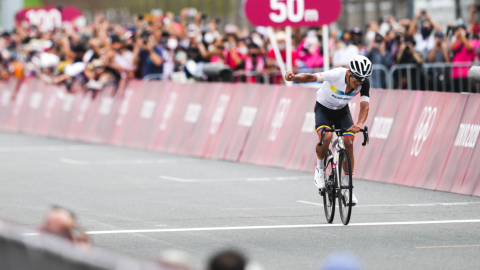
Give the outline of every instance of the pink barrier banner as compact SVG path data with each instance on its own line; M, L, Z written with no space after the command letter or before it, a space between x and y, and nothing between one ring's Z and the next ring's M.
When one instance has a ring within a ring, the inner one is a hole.
M13 85L15 85L14 89L18 87L18 91L13 92L13 96L11 100L11 108L9 116L10 116L7 121L4 129L8 131L18 131L18 127L21 123L22 119L25 115L28 107L28 99L30 95L31 90L34 85L34 80L30 79L26 79L22 82L18 82L18 84L13 81ZM9 84L9 89L6 91L15 91L10 89L10 81Z
M229 125L231 128L230 134L224 143L224 147L217 149L216 156L228 160L239 161L246 142L255 138L252 134L253 126L260 122L261 120L259 111L262 109L262 105L267 99L266 97L269 91L267 87L257 84L246 87L238 88L234 103L231 105L236 107L231 109L232 113L227 117ZM242 105L239 107L236 105Z
M264 159L268 153L262 153L270 142L268 141L275 141L284 124L285 118L290 110L291 102L288 98L280 99L284 87L276 86L272 87L262 86L257 96L257 103L255 107L258 111L254 122L243 147L239 161L251 163L259 165L265 163ZM275 125L272 126L273 117L276 117Z
M372 166L371 160L375 154L381 152L380 142L377 140L370 140L370 143L365 146L362 145L364 138L362 133L357 133L354 142L354 156L355 160L354 171L354 177L364 179L364 176L376 168ZM377 116L379 109L383 106L391 106L391 104L386 102L383 97L386 95L386 90L380 90L370 89L370 100L368 117L364 125L368 127L371 132L373 129L372 125L374 122L375 116ZM349 103L354 125L358 122L358 117L361 109L360 102L360 94Z
M124 144L124 139L127 133L131 130L131 126L137 118L136 117L139 111L143 100L144 92L142 88L144 81L132 80L128 82L122 97L119 97L120 105L118 109L114 114L115 124L112 131L109 141L110 144L120 146Z
M63 87L55 86L54 90L58 99L55 106L51 116L51 123L49 127L48 134L50 136L60 138L65 138L72 120L75 116L75 112L74 108L80 106L80 95L67 93L65 92Z
M423 168L433 157L429 154L433 147L433 139L436 134L442 134L444 130L439 129L439 119L442 119L443 109L446 99L445 94L434 92L416 92L414 107L410 114L408 121L403 132L404 136L402 141L397 144L398 150L397 155L401 155L401 161L397 162L394 169L390 173L394 178L394 183L402 185L414 186Z
M162 83L162 89L159 95L158 105L155 110L152 122L152 130L146 141L148 150L155 151L165 151L166 147L165 142L176 127L179 120L181 121L182 111L178 108L182 106L179 101L179 99L182 89L187 85L176 83L168 82L166 83Z
M187 155L197 140L203 140L207 134L198 132L196 131L202 129L201 125L206 125L208 108L212 102L214 93L215 92L211 84L204 83L187 85L179 93L179 106L175 108L177 112L174 119L172 119L174 124L172 125L173 131L165 142L166 152L171 153Z
M127 120L130 127L125 133L123 139L122 146L137 148L142 148L146 147L146 138L153 128L151 124L153 114L157 105L159 93L158 85L154 82L147 82L143 81L139 89L143 89L135 94L136 98L135 102L136 106L128 114L132 116Z
M88 113L91 109L90 110L90 106L93 100L93 92L86 93L81 93L77 94L78 96L76 100L77 103L73 107L73 117L70 122L66 131L65 136L67 139L74 140L80 140L82 132L84 129Z
M209 91L212 92L212 96L206 101L205 105L206 112L201 120L195 130L195 134L199 134L202 136L195 136L195 139L191 145L189 154L198 157L206 157L213 156L213 154L217 149L219 143L226 143L226 140L232 132L232 127L237 121L231 123L227 123L227 117L231 109L232 110L236 110L238 115L238 109L242 105L240 101L236 99L235 94L239 92L236 84L217 84L209 83ZM238 102L240 104L234 104Z
M57 106L60 107L61 100L59 97L59 88L55 86L49 85L45 85L41 105L40 103L39 114L36 120L37 122L34 129L34 134L41 136L47 136L49 133L49 129Z
M234 84L212 83L180 84L169 82L148 82L133 80L127 83L124 91L116 92L112 85L97 93L79 91L75 94L68 94L62 86L50 86L39 80L29 78L19 83L15 79L0 83L0 129L10 131L99 143L103 143L199 157L224 159L312 172L316 163L315 146L319 140L315 130L315 89L254 84ZM477 142L480 132L480 94L469 94L392 90L371 90L369 117L365 125L369 126L370 144L365 147L361 146L364 137L359 133L355 140L355 177L363 179L458 193L480 196L480 149ZM358 96L348 104L354 121L357 122L360 106Z
M47 86L43 81L39 80L35 80L34 84L35 86L30 93L26 100L27 104L26 110L26 114L22 122L19 127L20 131L29 134L35 134L37 124L41 121L43 110L46 103L45 98L45 94Z
M1 81L0 84L0 128L3 130L6 123L10 114L11 108L10 109L11 104L13 91L9 90L8 85L8 83L6 82Z
M77 117L80 115L85 114L84 126L82 128L82 132L79 134L81 139L93 143L107 143L108 139L107 137L112 128L114 122L112 114L112 108L114 104L114 86L111 85L104 88L101 92L96 94L94 98L93 95L88 95L89 101L85 101L83 98L84 94L80 94L78 100L78 105L75 110ZM88 102L89 109L86 112L82 111L84 102Z
M299 94L301 93L302 97L299 97L297 112L299 118L297 123L294 125L297 130L296 139L292 138L292 142L287 142L287 144L292 144L293 147L288 157L288 161L285 166L287 169L300 170L314 173L313 172L316 165L316 157L315 148L319 141L316 133L315 124L315 116L314 109L316 102L316 93L317 89L298 88ZM301 125L299 128L297 124Z
M447 128L455 132L455 137L450 141L449 146L445 145L449 152L443 167L442 173L437 182L436 189L439 190L465 194L469 194L479 196L480 192L479 188L480 172L479 166L480 162L480 154L478 144L478 139L480 131L480 95L461 95L469 98L465 106L465 111L456 126L453 122Z
M431 125L428 121L428 116L426 116L424 122L419 122L416 128L417 142L414 141L411 152L413 152L412 158L419 150L418 158L422 154L426 157L416 176L416 180L413 186L429 189L435 189L445 167L449 167L450 164L446 164L447 157L458 133L455 127L459 127L462 116L468 99L468 95L436 92L434 94L439 96L439 103L444 105L437 107L438 113L437 117L432 118ZM426 149L424 153L417 144L421 144L419 137L423 140L427 135L427 140L431 140L431 147ZM431 106L433 114L435 108L435 103L426 102L425 106ZM426 109L421 113L426 115ZM429 100L434 98L426 96ZM429 135L427 128L431 130ZM431 92L426 93L431 95Z
M402 117L396 114L399 112L399 106L403 106L403 99L408 92L393 90L380 90L376 93L381 92L381 99L376 98L377 102L371 106L373 107L377 107L376 111L369 112L369 139L370 143L364 148L365 154L361 159L356 155L356 173L355 177L359 177L379 181L376 177L380 172L384 162L387 161L383 157L385 148L388 148L390 144L396 144L390 140L393 138L398 139L392 130L393 124L401 126L399 123L402 119ZM355 151L361 147L361 143L363 140L363 135L357 135L355 146ZM382 166L378 165L382 162Z
M78 135L79 135L78 139L84 141L88 142L95 143L101 142L101 140L95 136L95 131L97 127L102 128L99 124L101 120L101 116L98 112L102 101L102 97L107 96L109 91L108 88L96 93L92 92L91 100L88 108L85 113L86 113L84 121L84 125L81 131ZM80 109L82 101L80 100L80 98L78 103Z
M371 133L373 132L374 136L371 140L381 139L385 140L382 151L378 155L377 163L371 163L365 170L369 171L367 175L373 174L371 180L390 183L394 183L394 173L397 168L397 164L401 161L403 144L406 139L406 131L412 128L414 119L411 113L414 109L417 110L422 96L422 92L407 91L401 90L391 90L388 92L395 92L394 97L389 97L392 93L387 95L388 101L395 97L395 103L391 104L392 109L389 113L388 109L382 110L384 115L379 114L378 117L383 117L383 119L377 119L377 123L375 123L375 115L369 116L374 118L374 122L371 128ZM371 145L377 145L375 142ZM381 125L377 127L373 125ZM373 151L374 149L369 149Z

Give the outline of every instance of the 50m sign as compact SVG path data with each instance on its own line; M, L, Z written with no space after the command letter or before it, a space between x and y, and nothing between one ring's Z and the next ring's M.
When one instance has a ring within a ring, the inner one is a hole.
M341 10L341 4L340 0L247 0L245 4L245 13L249 21L254 25L284 27L285 26L317 26L334 22L339 17Z

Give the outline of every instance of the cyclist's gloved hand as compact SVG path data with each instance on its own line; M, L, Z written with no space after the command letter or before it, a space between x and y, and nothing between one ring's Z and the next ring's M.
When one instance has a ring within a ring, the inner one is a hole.
M361 130L359 129L362 129L362 126L358 124L354 125L352 125L349 129L350 132L357 133Z

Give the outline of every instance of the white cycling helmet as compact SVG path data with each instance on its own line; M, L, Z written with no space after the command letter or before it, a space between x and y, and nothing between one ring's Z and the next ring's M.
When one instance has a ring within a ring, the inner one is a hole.
M357 55L350 61L349 65L349 69L357 81L361 81L362 82L366 80L372 73L372 64L370 60L366 57L361 55Z

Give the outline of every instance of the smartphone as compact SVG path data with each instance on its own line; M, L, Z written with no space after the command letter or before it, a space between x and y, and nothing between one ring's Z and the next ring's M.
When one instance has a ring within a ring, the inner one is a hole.
M197 10L194 8L189 8L187 11L187 17L193 17L197 14Z

